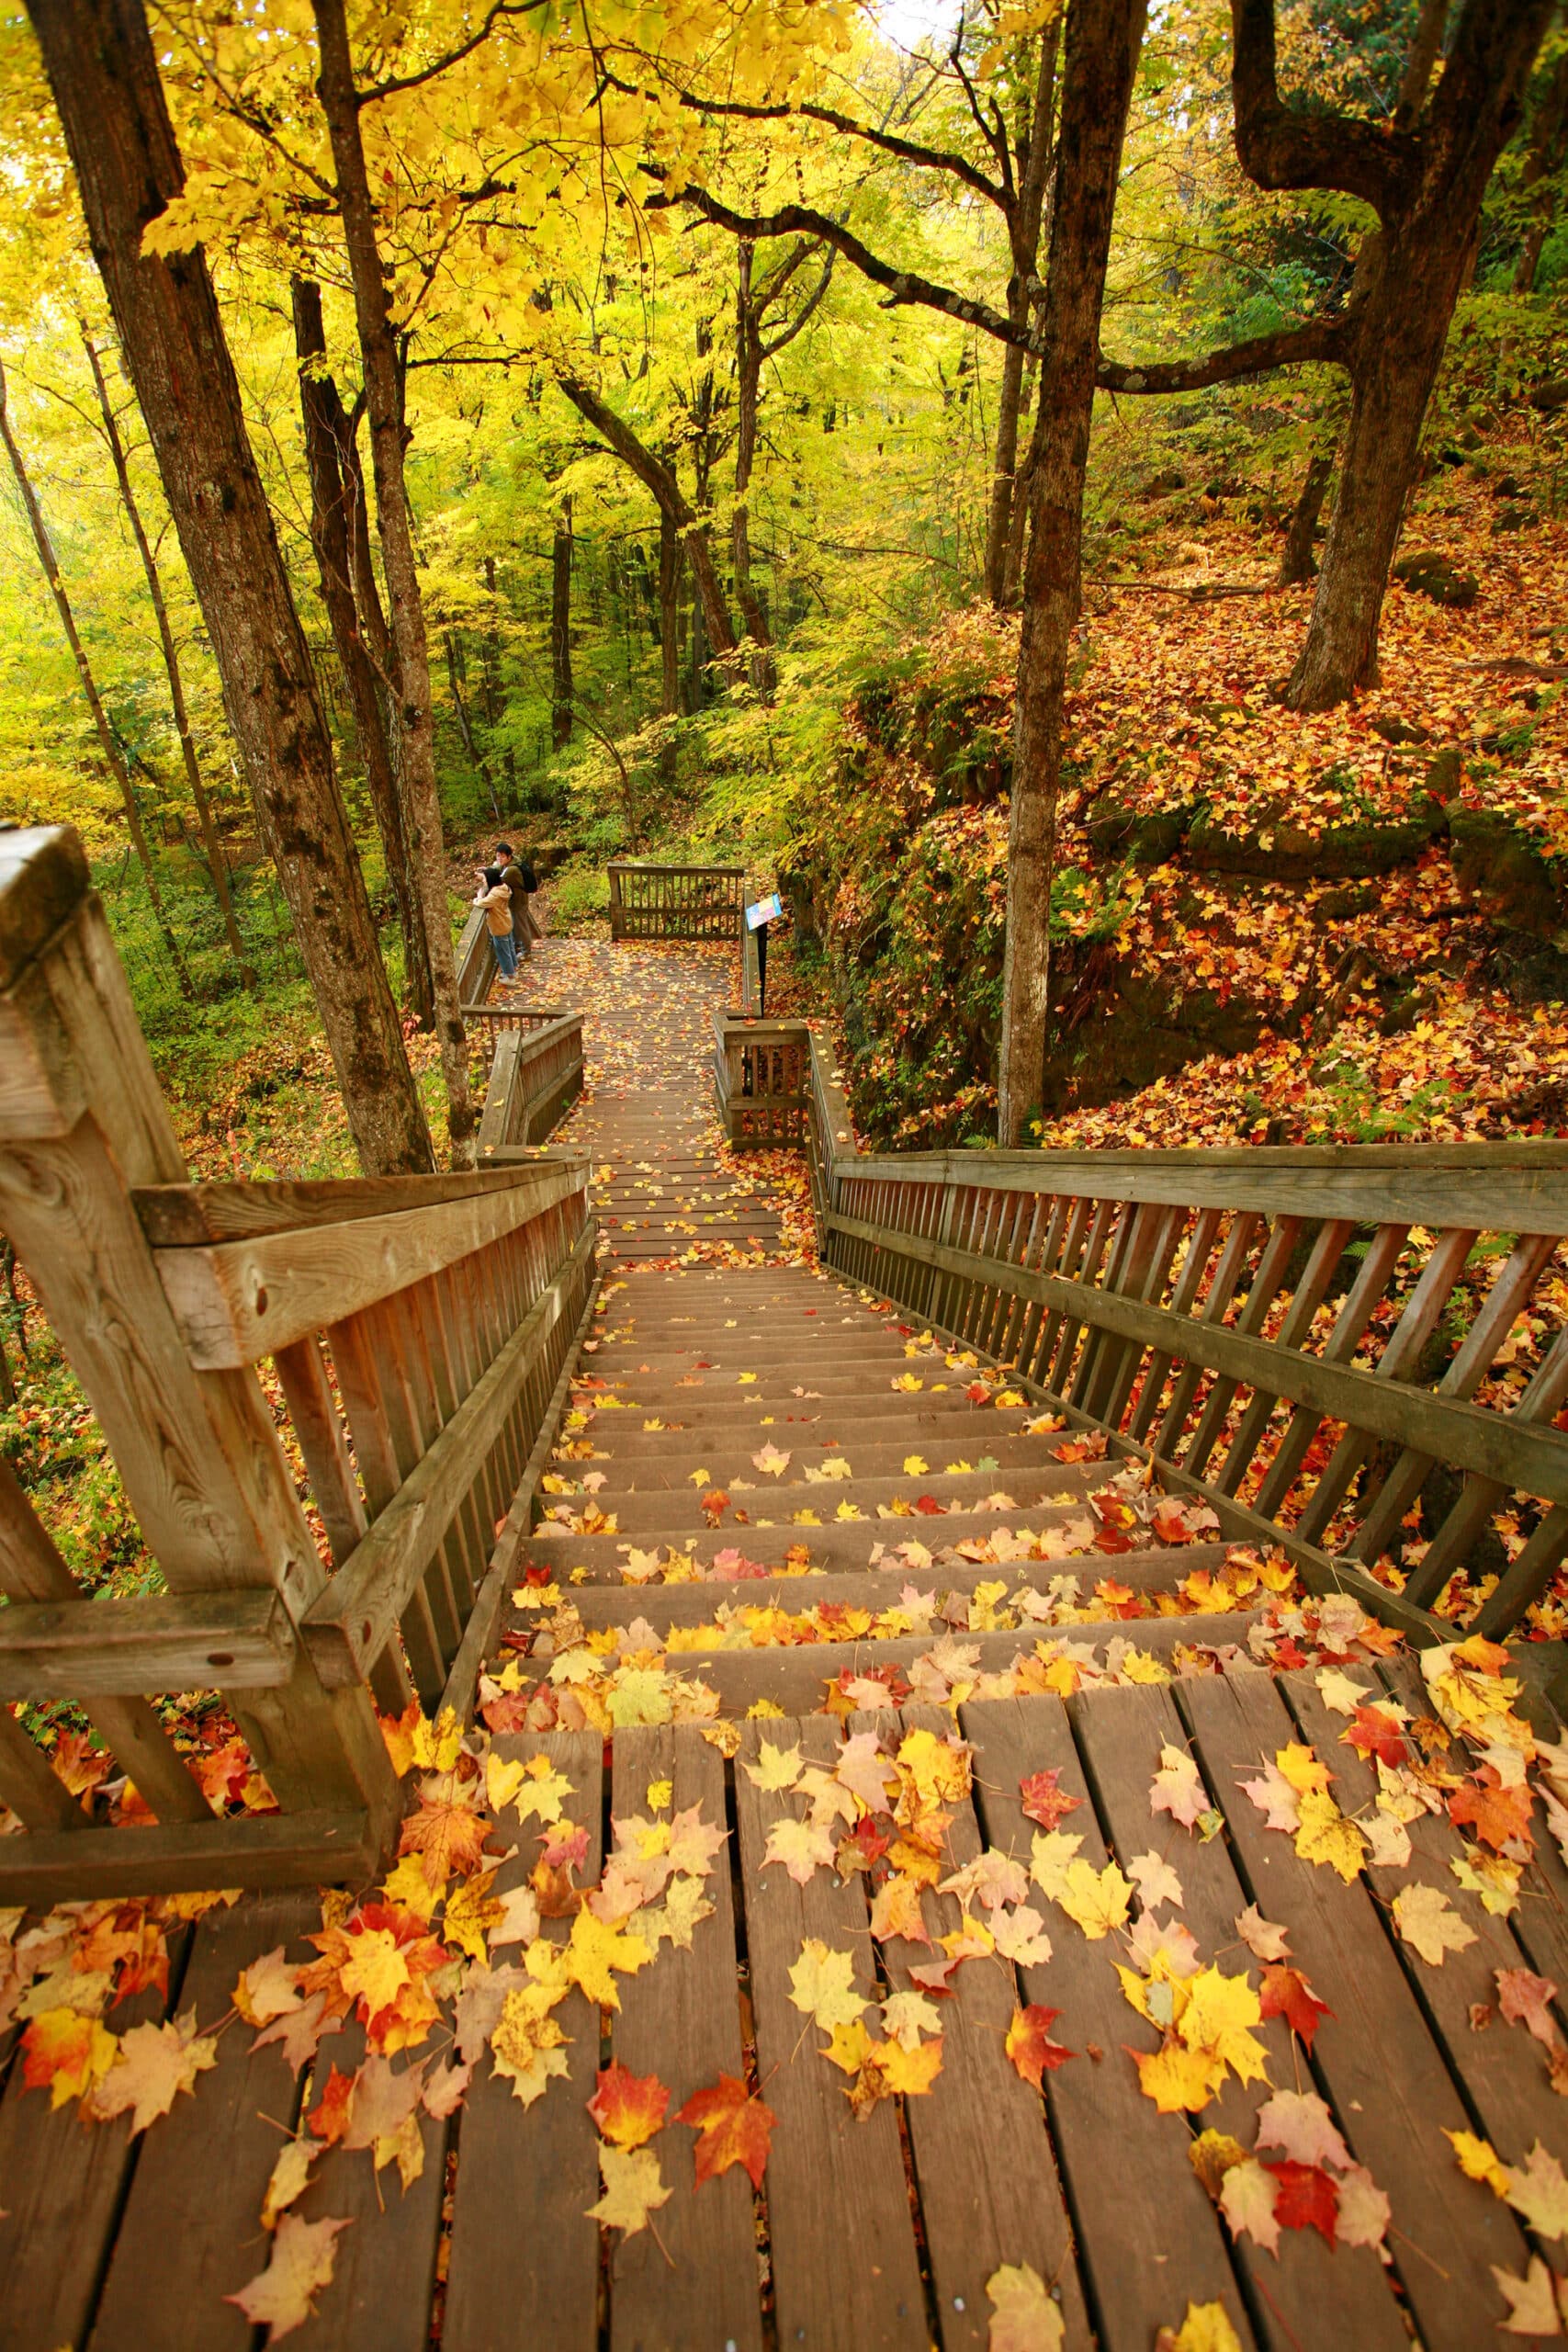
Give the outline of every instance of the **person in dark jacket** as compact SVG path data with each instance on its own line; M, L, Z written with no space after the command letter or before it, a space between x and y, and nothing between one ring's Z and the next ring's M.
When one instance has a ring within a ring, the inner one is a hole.
M543 935L534 913L531 901L537 888L537 878L534 869L525 857L518 857L510 842L501 842L497 846L494 859L512 895L514 943L519 958L527 958L533 943Z

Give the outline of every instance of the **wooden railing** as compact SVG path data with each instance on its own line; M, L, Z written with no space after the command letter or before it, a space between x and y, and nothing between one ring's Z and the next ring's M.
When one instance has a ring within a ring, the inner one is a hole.
M0 1216L107 1442L165 1590L141 1598L87 1598L12 1475L0 1489L0 1798L22 1827L0 1840L0 1902L369 1876L401 1811L374 1708L468 1703L530 1510L593 1281L585 1163L559 1156L466 1174L316 1184L189 1183L77 836L62 829L0 835ZM103 1827L73 1798L11 1704L49 1699L77 1702L157 1820L152 1828ZM149 1698L212 1690L230 1710L278 1808L217 1819Z
M619 861L609 864L611 939L735 940L744 917L745 869L738 866L659 865Z
M468 1035L479 1039L487 1066L492 1062L499 1039L512 1031L526 1036L539 1032L566 1018L581 1019L562 1006L522 1006L503 1001L464 1005L464 1020Z
M482 1005L490 996L498 973L483 910L472 909L454 949L459 1001L467 1016L473 1008Z
M737 1147L799 1140L809 1156L823 1262L1012 1374L1027 1393L1106 1437L1109 1453L1145 1461L1158 1484L1210 1503L1228 1537L1280 1546L1314 1590L1342 1589L1424 1642L1455 1633L1432 1609L1457 1570L1478 1579L1472 1628L1496 1640L1514 1634L1568 1559L1568 1329L1562 1310L1568 1216L1568 1145L859 1156L829 1053L804 1023L715 1023L719 1112Z
M480 1159L543 1142L581 1091L583 1080L583 1015L560 1012L536 1027L517 1024L502 1028L496 1042L479 1138Z

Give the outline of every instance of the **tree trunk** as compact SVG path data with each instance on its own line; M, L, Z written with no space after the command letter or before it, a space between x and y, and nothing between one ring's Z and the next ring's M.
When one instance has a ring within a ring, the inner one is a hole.
M485 787L497 824L503 820L491 770L477 743L463 688L458 652L454 630L447 628L444 632L444 642L449 684L460 735L468 757Z
M651 493L662 516L667 516L682 537L702 608L708 641L716 656L732 670L737 647L728 608L714 567L707 526L682 493L673 470L641 441L637 434L588 387L573 378L558 379L563 394Z
M679 628L679 596L682 553L676 527L670 516L661 514L658 588L660 639L661 660L660 714L669 722L679 717L681 702ZM660 780L666 791L673 788L676 779L676 743L671 732L661 747L660 756Z
M751 641L750 671L753 686L763 700L771 701L776 687L776 667L772 655L772 637L751 579L749 510L749 492L755 463L763 350L761 321L752 290L753 244L745 239L739 243L736 346L737 376L737 444L734 506L731 530L735 595Z
M552 689L552 747L558 752L570 741L573 725L573 687L570 633L571 585L573 549L571 499L566 497L555 519L552 561L552 595L550 638Z
M1062 18L1059 13L1043 30L1030 108L1019 189L1010 209L1009 224L1011 266L1007 296L1009 322L1021 330L1028 322L1037 266L1044 195L1051 156L1055 72ZM994 606L1008 602L1008 563L1014 502L1023 486L1015 481L1026 355L1021 345L1008 344L1004 349L984 564L984 594Z
M1552 180L1562 165L1568 139L1568 51L1566 47L1558 56L1544 90L1532 113L1529 141L1521 175L1521 187L1529 194L1530 214L1514 278L1514 290L1524 295L1533 292L1540 254L1553 222L1554 208Z
M30 526L35 547L73 657L103 754L119 790L130 839L143 873L154 916L171 960L181 994L188 1000L194 992L188 967L168 920L126 763L110 728L75 621L50 537L20 449L11 430L5 371L0 366L0 430Z
M1024 1144L1030 1116L1043 1102L1047 1028L1049 933L1067 656L1080 595L1082 514L1105 277L1121 153L1145 15L1145 0L1071 0L1066 20L1057 182L1042 324L1044 351L1038 392L1044 430L1038 470L1031 486L1032 516L1016 688L998 1137L1007 1148Z
M1316 576L1318 568L1314 549L1314 535L1333 469L1333 458L1325 453L1313 454L1290 522L1278 577L1280 586L1306 583Z
M1286 104L1277 89L1274 0L1232 0L1235 133L1238 158L1254 183L1268 188L1327 187L1359 197L1375 208L1380 226L1358 256L1355 305L1343 354L1353 384L1338 492L1308 633L1284 694L1292 708L1325 709L1376 681L1381 609L1405 503L1416 478L1421 429L1452 315L1476 243L1481 205L1498 154L1517 123L1529 74L1556 0L1463 0L1439 82L1420 105L1433 58L1425 51L1437 7L1423 9L1402 102L1418 106L1417 127L1383 129L1358 118Z
M429 653L404 473L404 434L399 360L363 148L344 0L312 0L321 64L318 90L330 135L364 371L378 527L398 667L397 726L400 748L400 774L415 877L423 910L454 1167L473 1165L476 1116L469 1083L467 1037L458 997L435 771Z
M385 685L378 681L362 635L353 584L350 503L341 451L352 435L335 385L323 368L326 347L319 287L298 277L292 281L292 304L305 448L310 490L310 531L320 589L348 695L367 783L398 917L409 999L422 1027L429 1028L432 1017L429 961L422 910L412 883L405 830L386 721Z
M183 761L227 938L243 986L254 990L257 982L234 916L228 871L201 773L185 699L182 673L164 600L160 571L141 518L130 477L128 459L97 351L84 322L81 329L123 507L141 560L155 617Z
M266 842L284 887L362 1165L371 1174L430 1170L431 1147L341 798L316 681L248 439L238 386L201 249L166 257L142 252L142 232L183 187L183 173L141 0L28 0L80 187L95 257L106 286L124 360L157 457L164 487L217 659L228 717Z

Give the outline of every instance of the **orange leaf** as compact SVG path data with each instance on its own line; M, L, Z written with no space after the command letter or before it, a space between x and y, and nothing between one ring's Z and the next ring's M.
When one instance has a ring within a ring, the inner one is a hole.
M1039 2090L1044 2071L1055 2070L1075 2054L1050 2038L1049 2028L1062 2012L1035 2004L1015 2012L1006 2036L1006 2052L1019 2075Z
M655 2075L638 2078L617 2061L598 2073L596 2093L586 2106L604 2138L617 2146L631 2150L644 2143L662 2128L671 2094Z
M1506 1789L1495 1766L1483 1765L1477 1777L1480 1785L1468 1784L1455 1791L1448 1801L1450 1816L1456 1826L1472 1825L1481 1839L1499 1851L1513 1838L1532 1843L1530 1827L1531 1794L1526 1782Z
M744 2166L755 2187L760 2188L769 2155L775 2114L760 2098L749 2096L743 2080L721 2073L716 2086L695 2093L679 2111L676 2120L697 2130L699 2136L694 2152L697 2186L739 2164Z

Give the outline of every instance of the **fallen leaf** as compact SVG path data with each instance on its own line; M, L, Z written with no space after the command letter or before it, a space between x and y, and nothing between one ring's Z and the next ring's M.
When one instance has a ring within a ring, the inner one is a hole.
M349 2219L324 2219L310 2222L288 2211L279 2221L268 2266L238 2292L222 2298L237 2306L252 2324L269 2327L268 2345L277 2342L313 2314L315 2296L331 2282L335 2267L335 2239L349 2223Z
M1068 1814L1080 1807L1083 1801L1060 1791L1059 1784L1060 1768L1043 1770L1022 1779L1020 1783L1020 1793L1023 1813L1048 1831L1055 1831Z
M1006 2034L1005 2050L1019 2075L1039 2090L1044 2072L1056 2069L1075 2053L1052 2039L1048 2030L1061 2011L1037 2005L1032 2005L1015 2012Z
M1249 1905L1236 1918L1235 1924L1238 1935L1258 1959L1269 1962L1282 1960L1288 1951L1288 1935L1285 1929L1264 1919L1255 1905Z
M95 2085L90 2102L93 2114L102 2120L130 2110L132 2135L143 2132L153 2120L168 2113L178 2092L192 2092L198 2074L217 2064L217 2037L197 2035L194 2009L173 2021L145 2022L131 2028L120 2040L117 2064Z
M868 2003L853 1987L853 1957L847 1951L833 1951L818 1939L805 1939L799 1958L790 1970L791 2003L829 2033L839 2024L847 2025L860 2018Z
M670 2098L669 2089L653 2075L638 2078L617 2061L599 2071L595 2094L586 2106L604 2139L619 2148L632 2149L640 2146L662 2128Z
M695 2185L699 2186L739 2163L748 2173L755 2188L761 2188L777 2116L760 2098L749 2094L743 2079L720 2074L716 2086L694 2094L679 2111L675 2120L695 2129L699 2134L694 2151Z
M598 2153L604 2193L586 2215L631 2236L648 2225L650 2214L667 2202L672 2192L662 2181L656 2154L649 2146L627 2150L601 2143Z
M987 2352L1059 2352L1065 2341L1065 2324L1060 2307L1052 2298L1042 2278L1029 2264L1003 2265L991 2274L987 2282L987 2293L992 2306L987 2340Z
M1150 1814L1166 1813L1186 1827L1196 1827L1200 1815L1207 1809L1207 1796L1194 1759L1189 1753L1167 1744L1161 1747L1161 1767L1156 1773L1151 1785Z
M1300 2040L1310 2055L1318 2022L1334 2012L1315 1996L1306 1980L1296 1968L1282 1964L1267 1964L1263 1970L1260 1997L1262 2018L1282 2016Z
M1553 2275L1540 2255L1533 2255L1523 2280L1498 2265L1490 2266L1495 2281L1508 2305L1508 2316L1498 2324L1499 2331L1542 2340L1561 2335L1560 2312Z
M1477 1941L1475 1931L1455 1912L1444 1894L1423 1883L1414 1883L1395 1895L1391 1908L1401 1939L1410 1944L1431 1967L1442 1966L1447 1952L1463 1951Z

